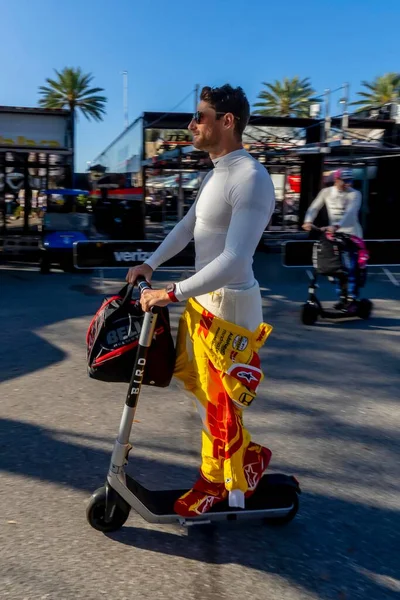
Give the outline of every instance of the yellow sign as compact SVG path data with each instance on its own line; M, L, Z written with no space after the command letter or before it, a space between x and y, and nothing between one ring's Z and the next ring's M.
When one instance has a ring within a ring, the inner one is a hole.
M28 138L24 136L19 136L15 139L10 138L6 138L0 135L0 146L15 146L19 147L23 146L34 147L51 147L56 148L60 147L60 143L55 140L46 140L36 141Z

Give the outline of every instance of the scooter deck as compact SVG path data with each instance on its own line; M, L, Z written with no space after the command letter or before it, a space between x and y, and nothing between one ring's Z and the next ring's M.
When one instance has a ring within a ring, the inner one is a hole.
M357 314L347 314L345 312L332 308L330 309L323 309L320 313L320 317L324 319L339 321L361 320Z
M293 498L295 493L300 493L299 485L295 478L282 474L268 474L263 476L255 492L250 498L246 499L245 511L256 511L272 509L290 509L293 505ZM161 516L174 514L174 504L177 499L189 490L187 489L165 490L149 490L128 475L126 475L126 484L128 488L149 511L155 515ZM229 507L228 500L218 503L206 514L221 513L237 513L241 509Z

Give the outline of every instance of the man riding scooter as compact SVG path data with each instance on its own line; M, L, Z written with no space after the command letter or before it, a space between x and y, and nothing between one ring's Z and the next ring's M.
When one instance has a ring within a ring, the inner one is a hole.
M304 219L303 230L311 231L313 222L321 209L325 204L327 211L330 225L324 229L331 233L342 233L354 236L362 241L363 233L358 217L362 201L361 193L352 187L353 173L351 169L338 169L334 175L334 186L325 188L321 190L308 209ZM348 278L337 279L337 292L340 300L335 304L335 310L344 310L350 313L357 310L358 286L356 274L357 264L357 250L348 252Z
M261 293L252 268L253 256L262 234L269 222L275 206L275 196L272 181L266 169L243 148L242 136L250 115L249 103L242 89L226 85L219 88L203 87L198 108L189 125L195 148L208 152L214 166L204 179L194 204L145 264L130 269L126 279L133 285L140 274L150 280L154 270L184 248L194 237L196 250L196 272L192 277L163 289L145 291L141 296L142 309L146 311L153 306L165 306L171 302L186 301L186 309L181 318L177 342L177 360L175 374L195 396L203 422L202 463L198 480L190 490L175 502L174 511L184 517L198 516L229 497L229 507L245 508L245 499L254 493L270 460L271 450L253 442L243 423L242 412L255 399L257 387L263 376L258 352L272 329L263 319Z

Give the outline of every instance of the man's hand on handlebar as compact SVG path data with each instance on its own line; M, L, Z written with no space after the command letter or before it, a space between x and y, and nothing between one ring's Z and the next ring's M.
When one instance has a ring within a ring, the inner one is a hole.
M163 307L167 306L171 301L170 297L165 289L158 289L156 290L152 289L150 290L145 290L141 293L140 298L140 303L143 311L148 312L153 306Z
M148 312L154 306L158 306L163 307L168 305L171 301L170 297L165 289L160 289L156 290L152 289L144 289L140 295L140 303L143 311ZM144 263L143 264L129 269L125 280L130 284L135 285L139 276L143 276L149 284L153 273L152 267Z
M126 279L127 282L135 286L138 276L144 276L148 283L150 283L153 273L153 269L147 264L143 263L143 264L130 268L127 274Z
M335 233L339 228L338 226L332 225L334 226L329 226L321 228L324 231L326 231L330 233Z
M334 233L340 228L336 225L332 225L324 227L318 227L313 224L309 222L305 222L302 226L302 228L306 231L312 231L310 230L321 232L325 232Z

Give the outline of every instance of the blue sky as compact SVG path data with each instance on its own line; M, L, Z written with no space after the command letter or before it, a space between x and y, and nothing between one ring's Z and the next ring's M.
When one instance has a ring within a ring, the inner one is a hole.
M262 82L292 76L310 77L314 88L321 94L325 88L335 89L348 80L353 100L361 81L387 72L400 70L400 48L399 44L400 0L389 0L379 3L375 0L288 0L281 2L266 0L163 1L159 0L70 0L62 3L55 0L20 0L14 3L1 0L1 20L0 105L37 106L37 89L54 70L69 66L81 66L83 70L95 74L94 84L104 88L108 98L107 115L102 123L89 123L82 117L78 124L77 147L77 170L81 170L123 129L122 70L129 71L129 116L131 121L146 110L169 111L187 95L195 85L217 85L227 82L244 87L251 103L255 102ZM178 110L192 111L194 97L190 97ZM332 112L336 109L337 95L333 100Z

